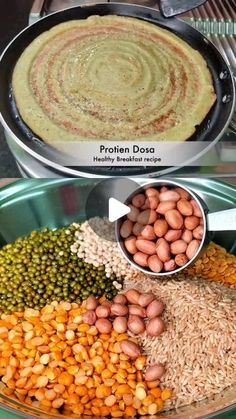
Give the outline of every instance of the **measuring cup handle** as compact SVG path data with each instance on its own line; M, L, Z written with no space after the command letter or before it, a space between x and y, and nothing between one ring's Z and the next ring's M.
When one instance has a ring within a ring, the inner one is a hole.
M236 231L236 208L231 209L217 212L211 213L207 215L207 227L208 231Z

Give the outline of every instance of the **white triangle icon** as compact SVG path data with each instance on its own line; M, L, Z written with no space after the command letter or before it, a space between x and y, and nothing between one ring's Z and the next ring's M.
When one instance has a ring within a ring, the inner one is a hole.
M110 198L109 201L109 206L108 217L110 222L113 222L117 220L130 212L132 210L126 205L125 205L116 199L114 198Z

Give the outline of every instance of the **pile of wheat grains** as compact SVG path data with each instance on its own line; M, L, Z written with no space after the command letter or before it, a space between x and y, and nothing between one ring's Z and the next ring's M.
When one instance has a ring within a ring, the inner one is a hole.
M135 288L144 292L151 291L167 305L163 317L166 324L166 330L159 338L150 338L144 334L140 336L140 341L147 355L149 364L158 362L165 365L166 371L162 381L163 385L173 389L173 396L169 404L168 408L184 406L219 393L227 387L236 384L236 292L216 283L209 283L204 280L187 278L183 275L179 275L173 279L151 279L147 276L137 279L125 281L124 289Z

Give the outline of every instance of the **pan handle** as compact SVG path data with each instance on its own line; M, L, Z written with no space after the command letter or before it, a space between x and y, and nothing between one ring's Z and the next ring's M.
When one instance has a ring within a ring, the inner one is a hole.
M34 0L29 17L29 24L32 24L39 20L42 17L43 13L44 6L45 0Z
M165 18L170 18L187 12L204 4L207 0L180 0L182 1L176 0L160 0L160 10L162 14Z
M236 208L231 209L217 212L211 213L207 215L207 227L208 231L236 231Z

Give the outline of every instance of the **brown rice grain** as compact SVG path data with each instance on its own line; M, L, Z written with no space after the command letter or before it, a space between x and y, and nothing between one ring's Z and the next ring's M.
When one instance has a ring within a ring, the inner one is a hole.
M236 292L216 283L208 283L198 278L189 279L183 275L170 279L165 278L160 280L143 275L141 279L125 280L124 289L135 288L143 292L151 291L166 304L166 309L162 316L167 326L166 331L157 338L149 338L145 333L140 336L140 341L148 358L148 363L165 363L166 372L162 380L163 385L173 389L173 396L167 408L179 407L207 398L219 393L228 387L236 383Z

